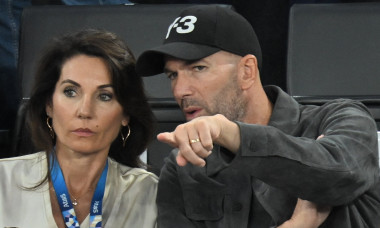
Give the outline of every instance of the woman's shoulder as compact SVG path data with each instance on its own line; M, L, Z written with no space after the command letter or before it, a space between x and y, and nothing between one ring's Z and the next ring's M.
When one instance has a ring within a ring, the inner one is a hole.
M0 159L0 165L14 165L22 163L35 163L43 160L46 159L46 154L43 152L38 152L36 153L13 157Z
M109 166L113 168L117 173L119 175L124 179L130 179L130 178L139 180L143 180L152 182L157 183L158 181L158 177L153 173L146 170L142 168L135 168L131 167L121 164L110 158L109 159Z
M44 172L46 172L46 156L44 152L39 152L31 154L15 157L10 158L0 159L0 176L3 181L7 180L14 184L15 183L22 186L32 186L40 181Z

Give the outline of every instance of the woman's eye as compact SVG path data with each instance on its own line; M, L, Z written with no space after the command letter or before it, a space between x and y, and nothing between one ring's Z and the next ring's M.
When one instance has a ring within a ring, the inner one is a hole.
M110 101L112 98L113 97L112 94L102 93L104 94L100 94L99 96L100 100L105 101Z
M64 89L64 94L68 97L74 97L76 95L76 91L72 88L68 88Z

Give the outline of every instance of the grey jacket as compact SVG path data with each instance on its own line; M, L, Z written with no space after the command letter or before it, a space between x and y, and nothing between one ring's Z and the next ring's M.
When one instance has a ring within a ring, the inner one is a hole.
M180 168L175 161L176 149L172 152L161 172L158 190L157 202L159 211L158 220L158 227L255 227L262 228L278 226L291 217L298 197L320 204L333 205L331 213L321 227L326 228L380 228L380 187L377 136L376 124L365 106L359 102L341 99L329 102L321 106L301 105L279 88L274 86L265 87L267 95L275 106L268 126L239 123L241 138L241 147L235 155L215 145L213 152L207 159L207 165L201 169L190 164ZM316 140L321 134L325 135L322 139Z

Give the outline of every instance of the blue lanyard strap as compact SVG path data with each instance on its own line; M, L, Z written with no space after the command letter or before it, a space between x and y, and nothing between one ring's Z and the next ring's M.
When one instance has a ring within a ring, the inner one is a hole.
M80 228L69 194L62 172L57 160L56 159L52 166L52 171L51 175L52 177L52 181L58 201L65 223L68 228ZM97 184L94 195L92 199L90 211L90 228L102 228L102 202L104 194L107 174L108 170L108 162L106 162L106 165L102 172L101 176Z

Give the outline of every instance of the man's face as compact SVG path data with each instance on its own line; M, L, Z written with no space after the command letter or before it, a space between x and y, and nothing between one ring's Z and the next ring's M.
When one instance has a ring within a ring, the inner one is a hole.
M222 114L231 120L242 120L245 115L245 111L246 99L243 97L241 88L239 87L237 75L238 64L241 58L233 54L222 51L219 52L194 62L188 62L170 57L166 57L165 72L170 80L173 94L177 102L180 106L188 121L200 116L206 116L218 114Z

